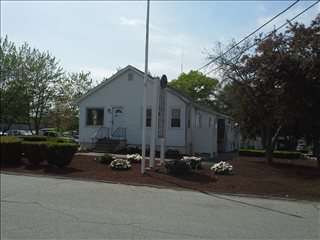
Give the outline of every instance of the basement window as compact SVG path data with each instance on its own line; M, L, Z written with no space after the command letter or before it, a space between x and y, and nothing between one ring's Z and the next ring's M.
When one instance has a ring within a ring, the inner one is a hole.
M102 108L88 108L87 111L86 125L89 126L102 126L104 121L104 109Z

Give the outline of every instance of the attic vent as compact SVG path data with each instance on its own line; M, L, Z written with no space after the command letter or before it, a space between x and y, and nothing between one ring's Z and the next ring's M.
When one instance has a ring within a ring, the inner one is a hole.
M132 81L133 79L133 73L128 73L128 81Z

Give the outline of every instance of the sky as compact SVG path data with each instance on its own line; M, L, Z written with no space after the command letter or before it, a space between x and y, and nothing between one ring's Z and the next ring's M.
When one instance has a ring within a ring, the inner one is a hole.
M109 77L119 69L130 64L144 71L146 1L5 1L1 0L1 37L7 35L9 39L19 45L25 42L42 51L48 51L57 58L64 69L69 72L90 71L95 81L99 82L105 77ZM233 39L238 41L291 4L292 1L151 1L150 12L149 71L155 76L167 75L169 79L176 79L182 71L186 72L200 67L208 61L207 56L218 41L227 44ZM315 1L301 1L292 8L263 29L262 32L267 32L280 25L313 3ZM307 24L320 12L320 3L296 19L300 22Z

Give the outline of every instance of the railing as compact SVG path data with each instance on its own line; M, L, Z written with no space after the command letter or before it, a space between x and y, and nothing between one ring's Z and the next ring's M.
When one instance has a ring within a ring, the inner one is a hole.
M119 127L114 131L112 132L111 137L112 139L125 140L126 138L126 128Z
M93 142L95 142L100 139L109 139L110 137L110 129L106 127L100 127L92 136L92 138L91 136Z

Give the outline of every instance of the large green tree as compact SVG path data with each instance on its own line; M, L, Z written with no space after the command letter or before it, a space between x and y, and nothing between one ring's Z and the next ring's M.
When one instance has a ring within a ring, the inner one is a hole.
M209 77L205 75L198 71L193 71L193 70L188 73L183 73L175 80L173 80L168 84L172 87L186 94L192 98L196 102L205 104L210 105L214 105L214 97L218 87L218 80Z
M298 23L290 25L285 33L274 33L263 39L259 38L255 39L257 46L252 52L246 52L246 45L252 45L249 41L245 45L236 47L220 58L216 62L221 68L222 78L229 88L220 96L227 95L224 99L228 101L234 116L241 124L242 129L248 134L254 135L259 134L263 137L268 162L271 162L273 150L279 135L284 129L288 132L296 132L299 136L308 135L314 139L314 146L318 146L319 140L319 97L320 93L319 88L319 16L307 27ZM216 59L217 55L210 55L211 59Z
M77 99L88 91L93 87L93 83L90 72L82 72L78 73L70 73L65 75L62 84L60 85L59 94L54 98L53 106L50 110L47 117L47 123L50 125L62 130L73 130L78 129L78 125L79 111L77 106L75 103Z
M27 85L24 79L24 72L23 57L22 50L17 48L14 43L9 41L7 37L0 39L0 101L0 113L1 123L4 131L10 128L12 124L19 123L24 123L28 120L29 112L29 97L27 93Z

